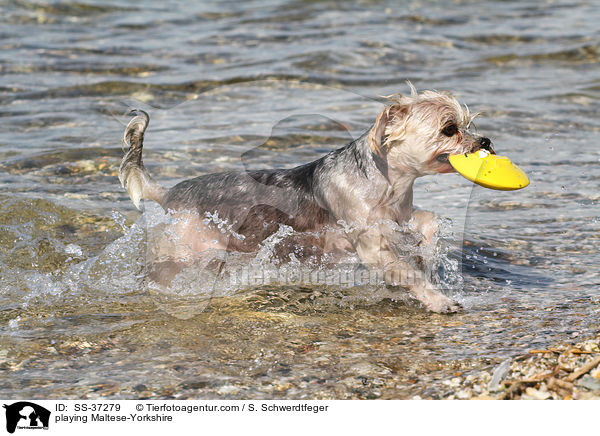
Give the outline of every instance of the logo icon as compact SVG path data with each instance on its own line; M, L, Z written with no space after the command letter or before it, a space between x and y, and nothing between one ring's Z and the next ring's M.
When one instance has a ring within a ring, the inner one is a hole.
M17 428L22 429L48 429L49 421L51 412L45 408L31 402L22 401L7 405L2 405L6 410L6 426L8 433L14 433Z

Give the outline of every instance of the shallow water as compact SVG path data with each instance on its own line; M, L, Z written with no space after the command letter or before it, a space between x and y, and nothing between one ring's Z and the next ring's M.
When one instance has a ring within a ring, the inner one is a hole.
M192 4L185 2L52 2L0 1L0 396L7 398L376 398L444 397L450 389L441 382L457 374L487 368L524 351L593 334L599 330L599 181L600 7L592 2L396 2L228 2ZM246 288L187 275L169 289L156 288L144 278L151 208L140 217L115 177L121 157L120 140L129 107L144 107L153 118L146 136L145 161L152 174L166 186L193 175L238 168L290 166L311 160L367 130L382 105L378 96L408 91L407 78L418 88L449 89L481 115L476 121L477 130L491 137L498 152L509 156L531 176L529 188L512 193L484 190L453 174L420 179L416 187L415 203L445 218L438 256L444 287L466 307L453 317L426 313L406 299L379 286L274 283Z

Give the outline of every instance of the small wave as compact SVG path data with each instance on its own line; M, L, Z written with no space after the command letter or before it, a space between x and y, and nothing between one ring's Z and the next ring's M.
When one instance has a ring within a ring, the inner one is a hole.
M45 234L45 253L38 259L49 258L40 265L23 263L15 266L8 252L3 254L0 261L4 270L0 293L8 308L23 310L40 304L46 307L58 307L71 300L99 303L117 302L126 296L136 299L152 299L156 306L165 308L174 315L188 317L205 309L213 299L263 292L267 289L310 291L322 296L321 301L336 301L336 305L375 303L384 299L405 300L406 293L386 287L382 272L367 268L353 252L341 252L319 256L305 255L308 247L298 246L282 257L281 248L297 237L327 238L334 232L344 236L357 231L356 227L340 221L337 228L328 228L322 232L302 233L284 225L262 242L256 252L248 253L211 249L194 258L186 259L187 266L175 274L167 284L154 281L151 275L153 263L158 260L155 247L163 235L177 239L177 234L167 235L166 230L182 219L163 212L159 205L147 204L145 213L130 225L118 211L112 214L113 227L121 229L121 235L93 256L84 244L65 241L60 235ZM431 279L444 289L454 292L462 286L460 257L452 253L452 244L444 236L432 249L426 250L419 245L420 239L410 233L409 225L390 224L396 232L404 236L395 241L397 251L427 258ZM32 213L40 215L13 224L12 235L16 238L30 236L22 243L29 247L40 247L38 233L49 225L69 220L68 209L47 208L46 202L38 202ZM236 230L236 223L230 223L215 213L206 213L204 223L233 238L244 238ZM440 222L444 234L448 228L448 223ZM18 250L18 243L12 250Z

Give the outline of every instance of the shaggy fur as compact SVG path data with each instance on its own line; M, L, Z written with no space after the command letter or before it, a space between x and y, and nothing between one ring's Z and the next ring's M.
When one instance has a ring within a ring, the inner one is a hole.
M178 242L165 242L158 257L172 264L177 262L184 266L204 251L211 249L250 252L257 250L259 244L285 224L298 232L325 232L344 223L353 229L349 232L332 232L331 238L318 238L290 241L291 246L305 246L308 252L340 249L356 251L364 264L382 270L388 285L403 286L429 310L437 312L454 312L460 306L436 289L409 260L394 250L393 243L397 230L390 223L403 224L411 221L423 235L426 243L431 243L437 230L434 214L413 210L413 183L418 176L454 171L448 161L448 156L485 148L493 152L490 140L473 134L468 130L473 117L451 94L431 91L417 93L413 90L412 96L390 96L390 104L378 115L372 128L354 141L310 163L290 169L230 172L206 175L184 181L167 190L153 180L142 164L143 137L150 118L144 111L137 111L125 130L123 143L130 145L120 167L119 178L138 209L142 198L157 202L177 219L170 232L178 235ZM203 220L207 212L232 225L233 235L217 231Z

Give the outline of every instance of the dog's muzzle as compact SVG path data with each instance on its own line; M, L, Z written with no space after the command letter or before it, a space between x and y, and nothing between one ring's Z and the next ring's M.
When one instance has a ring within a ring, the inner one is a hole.
M471 152L475 152L482 149L487 151L491 154L496 154L492 147L492 143L490 139L486 137L480 137L477 142L478 147ZM449 153L442 153L435 157L436 162L445 163L449 163Z

